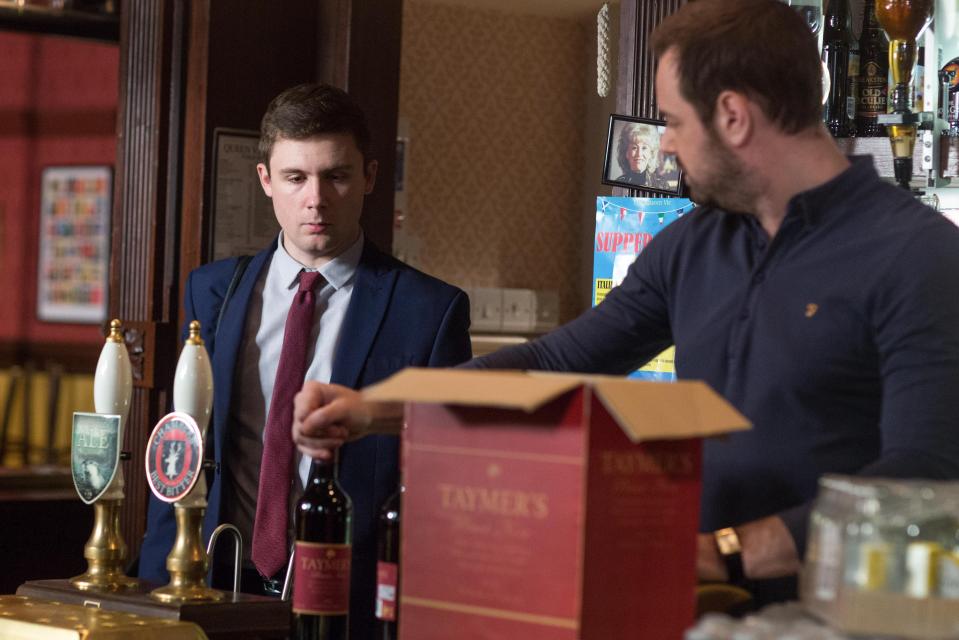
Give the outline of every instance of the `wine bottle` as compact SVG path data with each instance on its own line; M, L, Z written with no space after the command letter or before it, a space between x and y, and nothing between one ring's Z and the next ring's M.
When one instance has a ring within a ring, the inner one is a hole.
M847 0L828 0L826 5L823 53L823 61L831 79L830 88L824 104L824 120L833 137L845 137L849 135L847 111L847 102L849 58L849 16Z
M377 584L375 612L376 622L376 640L397 640L398 613L400 542L400 510L404 487L402 486L385 502L380 512L377 531L378 541Z
M886 136L885 127L878 122L878 116L887 112L888 79L889 67L888 40L876 17L875 8L875 0L867 0L865 8L863 33L860 45L860 65L859 94L857 104L857 125L858 135L867 137Z
M858 132L856 121L856 99L859 89L860 61L860 56L858 40L853 40L850 45L848 73L847 106L847 122L848 136L855 137Z
M351 500L338 483L335 462L313 460L308 483L295 509L295 557L293 583L293 639L298 640L347 640L351 560L352 516Z

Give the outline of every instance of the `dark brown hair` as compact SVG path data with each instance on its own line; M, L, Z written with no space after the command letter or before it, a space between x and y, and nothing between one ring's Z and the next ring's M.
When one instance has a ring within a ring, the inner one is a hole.
M663 21L652 36L653 53L660 59L668 50L676 50L681 96L694 107L703 123L710 129L718 95L725 90L741 92L759 104L766 116L787 133L796 133L817 124L821 119L822 71L816 40L802 17L792 8L777 0L695 0L688 3Z
M269 162L273 147L278 139L303 140L322 134L348 133L352 136L363 157L365 169L370 152L370 136L364 113L356 102L346 93L338 88L323 84L301 84L283 91L271 101L261 121L259 145L258 149L263 161L269 170Z

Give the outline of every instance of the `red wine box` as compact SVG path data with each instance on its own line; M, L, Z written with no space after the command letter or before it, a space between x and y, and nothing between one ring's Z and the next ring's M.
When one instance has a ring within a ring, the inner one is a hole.
M408 369L365 392L372 399L406 402L403 473L406 490L402 504L400 640L496 639L553 640L679 639L694 620L695 554L701 480L701 438L747 428L749 422L702 382L656 383L609 377L482 371Z

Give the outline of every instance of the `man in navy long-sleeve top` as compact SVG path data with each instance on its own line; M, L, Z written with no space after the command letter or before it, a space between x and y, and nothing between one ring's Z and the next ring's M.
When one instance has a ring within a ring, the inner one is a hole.
M656 80L657 102L668 124L660 142L664 152L677 154L698 209L663 230L637 259L622 284L597 307L541 339L473 361L470 366L612 373L631 371L670 344L675 344L677 376L707 381L755 424L753 430L706 443L698 567L701 578L724 580L741 567L748 579L787 578L757 585L761 601L794 595L793 577L804 552L808 513L821 475L828 472L893 477L958 478L959 467L959 229L904 191L879 179L869 158L845 158L821 123L820 63L816 43L803 20L789 7L774 0L701 0L684 6L657 29L652 43L659 60ZM319 456L349 427L352 435L378 430L388 409L362 404L357 396L332 388L307 385L300 396L294 434L304 452ZM721 556L712 531L742 546Z

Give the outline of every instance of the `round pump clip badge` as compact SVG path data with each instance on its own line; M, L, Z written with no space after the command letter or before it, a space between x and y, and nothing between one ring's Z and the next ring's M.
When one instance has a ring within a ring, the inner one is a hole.
M149 486L156 497L162 501L173 503L185 497L193 487L199 476L203 458L203 446L200 428L196 422L190 415L179 412L171 412L159 420L151 434L145 458L146 475Z

